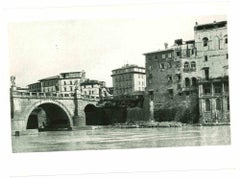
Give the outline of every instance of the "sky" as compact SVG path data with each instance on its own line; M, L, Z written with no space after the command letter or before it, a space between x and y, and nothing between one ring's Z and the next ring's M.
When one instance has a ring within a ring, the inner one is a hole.
M194 33L193 29L196 21L200 24L209 23L216 21L226 20L226 15L223 10L223 4L213 6L213 13L199 11L200 6L189 6L166 4L146 4L144 5L134 5L92 6L68 8L48 9L40 9L39 11L23 10L14 14L20 17L16 21L16 18L8 23L8 40L10 68L10 75L16 76L16 80L17 86L25 87L28 84L36 82L40 79L50 76L57 75L62 72L80 71L84 69L87 78L106 81L108 87L112 86L111 71L126 64L135 64L141 66L145 66L145 62L144 53L163 49L165 41L171 46L176 39L190 40L194 38ZM177 12L184 12L191 7L191 14ZM49 12L49 18L40 16ZM194 8L200 12L197 14ZM54 16L50 15L56 12Z

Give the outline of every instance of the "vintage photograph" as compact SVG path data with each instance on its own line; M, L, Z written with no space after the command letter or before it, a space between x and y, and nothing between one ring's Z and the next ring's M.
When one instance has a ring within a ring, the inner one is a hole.
M12 152L37 152L83 150L118 149L164 147L219 145L231 145L228 61L228 24L226 15L212 15L210 16L181 16L172 16L137 19L132 18L118 19L87 19L25 22L14 22L8 24L11 82L10 91L12 138Z
M64 151L85 151L119 149L142 149L174 147L231 146L230 91L228 65L229 60L228 45L228 18L226 14L188 14L168 13L156 14L160 6L152 4L150 5L105 7L100 10L94 6L77 9L70 8L71 12L82 14L74 18L62 18L57 14L58 18L9 21L7 25L9 64L9 75L11 135L12 153L22 153Z

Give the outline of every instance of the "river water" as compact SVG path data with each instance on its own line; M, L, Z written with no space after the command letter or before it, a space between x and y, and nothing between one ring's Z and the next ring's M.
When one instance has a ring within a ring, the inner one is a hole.
M115 149L140 148L161 147L193 146L220 145L228 145L231 143L230 130L230 126L182 126L184 127L172 128L131 128L127 129L111 128L106 128L90 130L62 131L53 131L41 132L35 135L12 136L12 142L13 152L36 152L59 151L88 150Z

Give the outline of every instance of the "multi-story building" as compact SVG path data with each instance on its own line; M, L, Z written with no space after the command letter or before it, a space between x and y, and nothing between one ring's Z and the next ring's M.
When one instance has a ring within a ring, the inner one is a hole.
M82 71L78 72L74 72L60 73L59 78L59 92L65 94L73 94L76 87L79 88L81 83L85 81L85 71Z
M128 64L120 68L113 70L112 69L112 73L113 89L113 95L115 96L128 95L132 95L136 92L143 92L145 91L146 83L146 78L145 69L144 67L140 67L136 65L130 65Z
M198 82L199 88L199 108L201 119L203 123L221 122L230 122L229 113L229 97L228 70L228 46L227 25L227 21L222 21L220 22L215 22L207 24L200 25L196 24L194 28L194 33L197 51L198 51L197 59L198 63L198 73L200 78Z
M144 54L146 58L146 72L147 84L146 91L145 100L149 105L145 104L148 109L150 104L152 103L152 107L154 111L154 120L160 120L158 121L169 120L179 120L183 121L187 120L196 121L197 115L192 115L190 118L190 113L196 111L197 102L196 101L197 96L196 93L197 92L196 88L197 84L196 79L196 74L192 73L196 71L196 60L195 62L196 50L194 40L184 42L182 39L176 39L174 45L169 48L165 43L165 49ZM188 108L188 111L184 110Z
M88 96L90 96L98 98L100 95L100 91L101 93L100 89L104 87L105 87L105 83L104 81L92 80L91 80L88 79L83 82L82 82L80 86L81 86L80 91L81 91L81 95Z
M60 93L63 95L68 95L72 96L76 87L80 88L80 84L84 81L85 81L85 72L83 71L79 71L81 72L71 72L61 73L58 75L49 77L42 79L39 80L39 82L28 85L29 91L33 92L37 92L56 93Z
M169 48L165 45L165 50L157 51L144 54L146 58L146 74L147 82L146 91L147 95L145 100L148 104L148 109L154 109L154 120L178 120L190 122L229 122L229 98L228 85L228 53L227 46L228 42L227 33L227 22L225 21L200 25L196 24L194 28L194 40L190 40L184 42L180 39L176 40L173 46ZM153 105L151 107L151 101Z
M28 90L31 92L41 92L41 83L40 82L36 82L36 83L29 84L28 86Z

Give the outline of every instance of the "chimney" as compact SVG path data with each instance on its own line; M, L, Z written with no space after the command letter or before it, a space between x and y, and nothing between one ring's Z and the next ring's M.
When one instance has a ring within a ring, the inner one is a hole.
M197 20L195 23L196 27L198 24Z
M165 50L168 49L168 43L165 42L164 45L165 46Z

